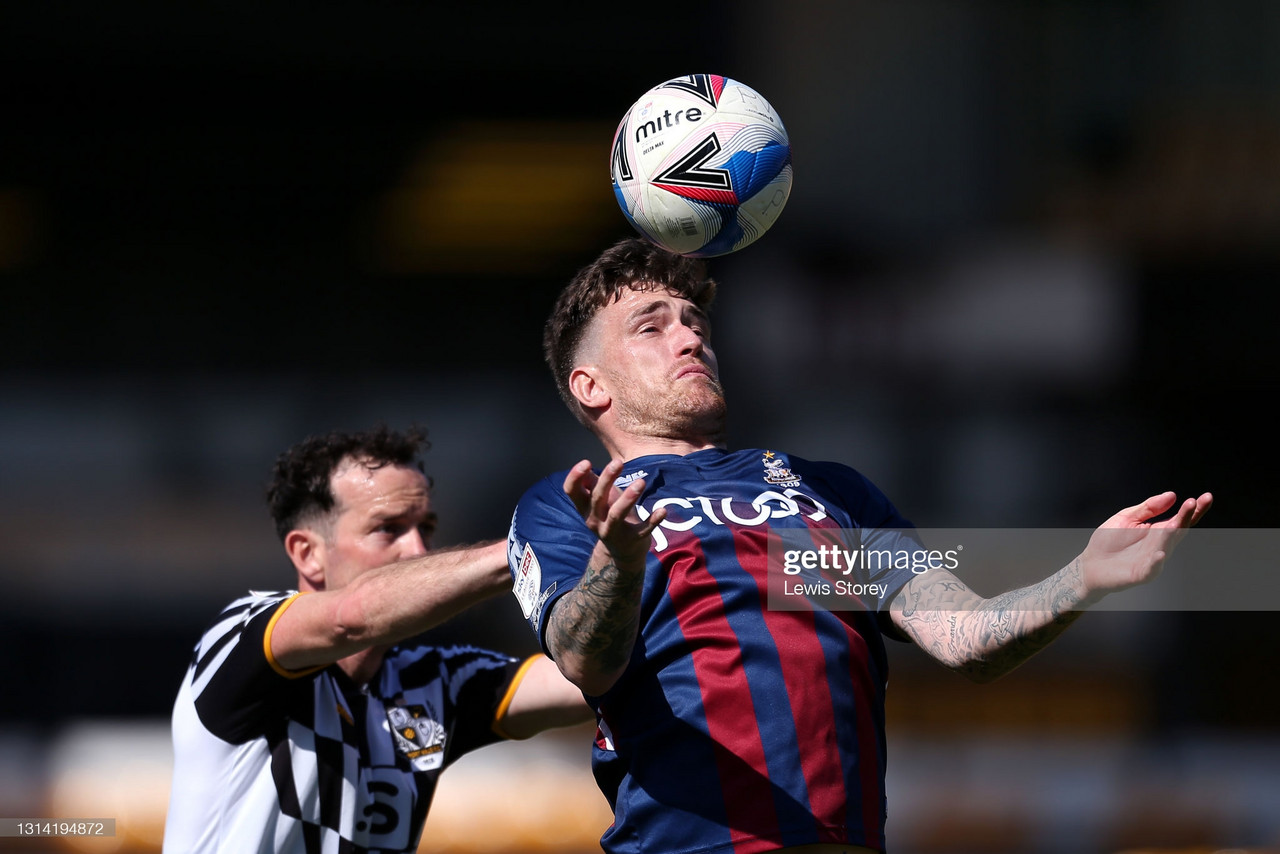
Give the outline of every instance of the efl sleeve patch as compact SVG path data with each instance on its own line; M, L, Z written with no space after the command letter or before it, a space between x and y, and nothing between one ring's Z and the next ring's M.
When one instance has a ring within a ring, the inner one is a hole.
M514 573L513 590L526 619L530 618L541 593L541 567L531 543L525 543Z

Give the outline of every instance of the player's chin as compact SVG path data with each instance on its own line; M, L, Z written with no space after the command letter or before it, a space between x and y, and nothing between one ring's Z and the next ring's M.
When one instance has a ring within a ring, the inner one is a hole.
M677 378L677 383L684 382L693 390L702 390L702 393L718 398L723 401L723 388L718 379L711 375L700 371L692 371L683 374ZM700 393L695 391L693 393Z
M713 423L724 419L727 408L723 392L717 383L710 380L707 384L703 384L683 396L677 409L687 420L701 424Z

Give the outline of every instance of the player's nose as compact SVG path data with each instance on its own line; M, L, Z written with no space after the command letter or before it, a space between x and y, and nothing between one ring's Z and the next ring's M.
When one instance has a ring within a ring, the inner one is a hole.
M703 338L694 328L682 323L676 323L674 337L680 355L700 355L706 345Z
M427 553L430 544L425 539L420 529L414 527L404 534L401 540L402 559L406 559L421 556Z

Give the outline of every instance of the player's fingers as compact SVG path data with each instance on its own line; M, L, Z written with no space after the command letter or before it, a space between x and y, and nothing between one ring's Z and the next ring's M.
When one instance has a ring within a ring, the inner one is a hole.
M1161 549L1157 554L1154 565L1158 568L1188 532L1199 520L1207 509L1207 502L1202 503L1201 499L1189 498L1184 501L1173 517L1153 527L1153 529L1164 529L1158 532L1163 537L1158 543Z
M660 507L653 512L641 525L637 530L637 534L639 538L646 538L650 537L659 524L666 518L667 512L667 507Z
M1136 505L1124 509L1117 515L1133 523L1144 522L1169 510L1174 504L1176 500L1176 493L1169 491L1151 497Z
M1185 499L1173 515L1157 523L1152 524L1150 527L1160 529L1176 529L1185 527L1187 521L1190 517L1194 509L1195 504L1194 499Z
M585 481L592 477L591 469L589 460L585 459L579 461L570 468L567 473L563 484L563 488L566 494L576 491L582 487Z
M585 515L589 507L590 492L594 484L589 461L584 459L575 464L566 475L562 488L564 492L574 504L579 513Z
M601 520L608 518L610 510L610 495L619 472L622 466L622 461L611 460L602 470L592 489L591 496L592 515Z
M1196 505L1187 526L1190 527L1196 525L1208 511L1212 505L1213 501L1213 497L1211 493L1203 493L1196 501Z
M612 525L624 521L634 508L644 490L644 481L640 479L631 483L621 492L608 508L608 518Z
M1168 535L1165 545L1166 553L1174 547L1203 516L1211 502L1211 496L1207 494L1199 499L1186 499L1174 516L1163 525L1171 530L1166 531ZM1162 554L1161 561L1166 556Z
M1201 499L1191 498L1185 499L1172 517L1155 527L1186 529L1195 525L1208 509L1207 503L1211 503L1211 495L1202 505Z

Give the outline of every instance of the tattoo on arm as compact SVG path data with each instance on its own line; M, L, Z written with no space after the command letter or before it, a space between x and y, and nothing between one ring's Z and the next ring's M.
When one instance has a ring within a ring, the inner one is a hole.
M553 609L548 626L549 646L558 654L566 653L587 659L601 670L622 669L630 657L639 623L639 596L643 581L643 572L631 573L622 571L610 556L599 563L594 557L579 584L559 601Z
M973 677L994 677L1010 671L1045 647L1079 616L1081 569L1077 559L1057 573L1034 585L1005 593L989 599L983 599L957 580L946 576L928 581L922 579L905 590L899 614L900 625L920 646L944 664Z

